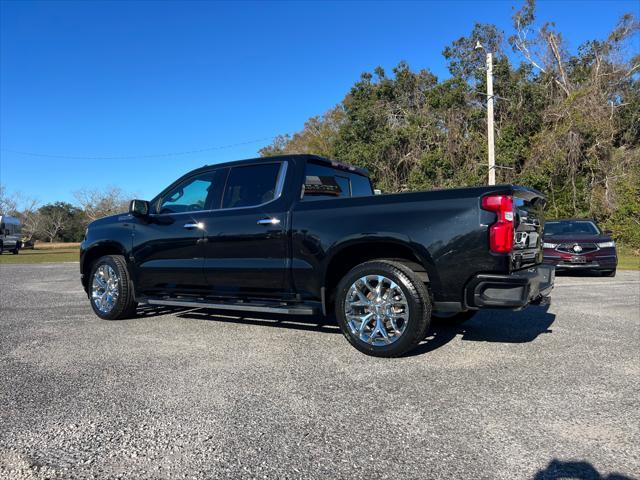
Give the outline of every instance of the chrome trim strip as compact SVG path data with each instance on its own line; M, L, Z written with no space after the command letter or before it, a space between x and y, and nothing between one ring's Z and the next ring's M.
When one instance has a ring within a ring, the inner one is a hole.
M203 223L201 222L197 222L199 223L186 223L183 227L183 228L188 229L203 229L204 227Z
M257 223L259 225L276 225L280 224L280 219L273 217L269 218L267 218L258 220Z
M160 299L147 299L146 303L152 305L158 305L197 308L207 308L223 310L244 311L266 313L275 313L291 315L314 315L314 309L310 307L299 306L289 307L277 307L261 306L245 304L239 304L211 303L196 301L168 300Z
M558 252L567 254L576 255L585 255L590 254L596 252L600 250L600 247L594 242L584 242L594 245L596 248L587 252L581 252L579 253L561 250L560 251L560 246L564 244L558 244L558 245L554 250ZM574 242L574 245L582 245L578 242ZM570 242L568 242L563 243L566 244Z
M150 217L175 216L188 214L192 215L196 215L204 213L223 211L230 211L256 208L264 206L274 202L280 198L283 192L287 169L288 167L288 161L284 161L280 162L269 162L272 163L281 163L276 182L276 186L274 198L266 202L260 204L240 207L222 208L183 212L156 214L151 214ZM242 165L235 168L247 167L253 165Z

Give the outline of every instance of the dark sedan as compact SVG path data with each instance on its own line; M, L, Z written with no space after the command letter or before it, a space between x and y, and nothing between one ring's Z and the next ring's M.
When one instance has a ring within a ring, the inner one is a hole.
M555 266L557 272L577 270L598 271L607 276L615 276L617 264L617 256L615 243L608 232L603 232L593 220L586 220L569 219L565 220L550 220L545 223L544 234L544 262Z

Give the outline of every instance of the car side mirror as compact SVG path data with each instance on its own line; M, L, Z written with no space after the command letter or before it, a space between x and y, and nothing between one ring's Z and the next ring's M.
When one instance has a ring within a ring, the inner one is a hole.
M611 230L604 230L603 233L608 236L612 236L613 235L613 231Z
M137 199L135 199L130 202L129 209L129 213L135 216L139 217L143 217L148 215L150 210L150 206L148 201Z

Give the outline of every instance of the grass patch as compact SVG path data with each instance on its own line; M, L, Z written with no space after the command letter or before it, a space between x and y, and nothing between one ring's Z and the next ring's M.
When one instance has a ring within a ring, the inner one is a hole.
M36 250L66 249L73 248L79 248L81 242L45 242L37 241L35 245Z
M19 254L15 255L8 252L3 253L0 257L0 264L19 264L50 263L73 262L79 261L79 248L70 248L43 249L25 250L20 250Z
M618 247L618 268L621 270L640 270L640 256L637 251L634 251L630 248Z

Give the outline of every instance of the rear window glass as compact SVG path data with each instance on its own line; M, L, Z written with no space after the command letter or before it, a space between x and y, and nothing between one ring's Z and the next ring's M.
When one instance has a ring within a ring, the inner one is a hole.
M355 174L349 174L351 181L352 197L363 196L369 196L373 194L371 183L369 178L361 175Z
M305 197L318 197L331 198L346 197L350 196L350 188L348 178L329 175L306 175L305 180Z
M307 201L327 199L344 198L354 196L365 196L373 194L369 179L364 176L333 168L309 162L306 167L304 183L304 189L303 200Z

